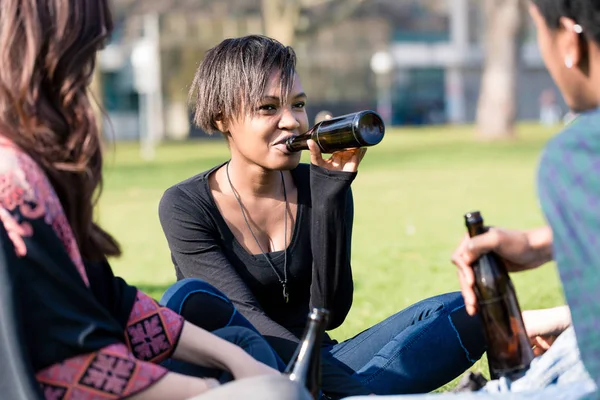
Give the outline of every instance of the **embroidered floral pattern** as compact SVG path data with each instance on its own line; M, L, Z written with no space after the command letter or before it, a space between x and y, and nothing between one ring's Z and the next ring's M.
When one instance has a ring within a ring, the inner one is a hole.
M124 398L147 388L167 373L165 368L145 361L157 362L166 359L172 352L183 327L183 318L170 310L159 306L153 299L138 291L125 334L127 344L115 344L88 354L76 356L55 364L37 373L36 377L47 400L108 400ZM86 285L90 285L75 238L58 198L42 169L27 155L11 142L0 136L0 220L7 232L19 257L26 257L28 238L33 237L33 229L39 221L51 226L56 236L60 239Z
M29 222L43 217L45 222L52 227L56 234L60 238L83 280L89 286L88 280L75 238L56 194L41 168L27 155L5 138L0 138L0 220L6 229L18 255L22 257L26 255L25 238L31 236L32 230Z
M36 376L41 385L46 400L65 400L88 399L106 400L119 399L129 396L146 388L165 375L167 370L158 365L137 360L123 344L114 344L94 353L75 357L41 371Z
M157 302L139 290L127 324L126 336L128 345L132 352L140 359L153 362L159 362L169 357L175 347L175 343L180 335L184 321L182 317L169 309L159 306Z

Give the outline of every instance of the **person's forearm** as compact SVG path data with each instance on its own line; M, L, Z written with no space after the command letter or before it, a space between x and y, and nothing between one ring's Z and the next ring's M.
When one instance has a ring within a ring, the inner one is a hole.
M187 322L185 322L181 336L173 356L176 359L202 366L232 372L231 369L235 362L250 357L241 348L222 339L201 328Z
M569 307L565 305L547 309L525 310L522 314L526 329L530 337L541 336L558 335L571 325L571 316Z
M552 260L553 258L553 237L551 228L548 226L544 226L544 227L533 229L527 232L528 241L531 249L533 250L533 256L535 257L537 265L541 265Z

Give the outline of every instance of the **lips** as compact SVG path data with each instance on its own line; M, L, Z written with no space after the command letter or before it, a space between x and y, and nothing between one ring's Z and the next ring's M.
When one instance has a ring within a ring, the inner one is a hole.
M294 135L287 135L278 140L273 143L273 146L276 146L281 144L285 144L289 138L296 136Z

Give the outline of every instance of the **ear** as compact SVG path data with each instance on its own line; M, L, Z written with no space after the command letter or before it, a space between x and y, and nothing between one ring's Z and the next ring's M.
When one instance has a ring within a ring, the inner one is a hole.
M581 26L571 19L566 17L561 17L560 19L561 31L558 33L559 37L558 43L559 53L562 57L566 67L570 69L577 66L581 63L583 50L581 46L580 36L583 32Z
M220 132L224 134L228 132L228 125L222 117L222 116L220 113L215 119L214 123L217 128Z

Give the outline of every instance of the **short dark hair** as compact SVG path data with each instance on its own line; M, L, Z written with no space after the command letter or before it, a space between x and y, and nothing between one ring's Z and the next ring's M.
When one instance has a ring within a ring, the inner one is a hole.
M208 51L196 72L189 94L190 102L194 112L194 123L201 129L210 134L218 131L216 120L228 120L233 117L241 116L242 112L253 113L267 86L271 74L275 71L280 71L281 103L285 104L288 95L293 85L296 68L296 56L294 51L290 46L285 46L276 40L262 35L250 35L242 37L226 39Z
M600 1L596 0L532 0L539 10L549 28L554 30L560 28L560 17L566 17L572 19L583 28L584 33L588 39L600 44Z

